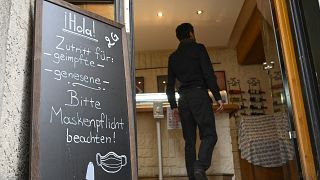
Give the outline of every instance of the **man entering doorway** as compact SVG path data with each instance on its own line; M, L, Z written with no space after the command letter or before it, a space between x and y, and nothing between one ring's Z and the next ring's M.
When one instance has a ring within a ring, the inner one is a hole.
M208 88L212 93L219 105L218 112L223 110L223 103L221 99L217 82L209 56L206 49L203 44L196 43L193 26L189 23L183 23L176 28L176 35L180 43L176 51L170 55L168 63L168 82L166 92L170 106L173 111L174 116L180 115L184 140L185 140L185 162L189 180L208 180L205 171L211 166L212 153L217 140L217 136L214 116L212 108L212 100L208 93ZM196 130L198 126L201 142L197 159L196 155ZM180 96L179 101L177 106L175 95L175 83L176 79L180 82L180 86L178 92Z

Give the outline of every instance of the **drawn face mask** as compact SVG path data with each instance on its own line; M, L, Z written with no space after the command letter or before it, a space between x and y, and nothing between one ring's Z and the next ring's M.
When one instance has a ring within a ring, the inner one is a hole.
M97 165L101 167L105 172L110 173L116 173L121 170L121 168L127 164L127 157L124 155L122 155L120 156L113 152L110 152L103 156L99 153L96 154L96 157Z

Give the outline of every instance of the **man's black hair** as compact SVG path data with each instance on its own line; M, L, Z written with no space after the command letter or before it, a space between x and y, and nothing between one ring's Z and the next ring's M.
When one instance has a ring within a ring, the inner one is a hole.
M186 39L190 38L190 32L194 33L194 31L193 26L189 23L183 23L179 25L176 29L176 36L179 40L180 41L184 39Z

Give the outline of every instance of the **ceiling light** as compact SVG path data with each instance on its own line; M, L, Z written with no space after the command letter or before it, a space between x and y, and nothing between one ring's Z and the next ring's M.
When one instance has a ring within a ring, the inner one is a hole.
M163 15L163 13L162 12L158 12L157 15L158 17L162 17Z
M203 14L203 10L197 10L197 12L196 12L198 15Z

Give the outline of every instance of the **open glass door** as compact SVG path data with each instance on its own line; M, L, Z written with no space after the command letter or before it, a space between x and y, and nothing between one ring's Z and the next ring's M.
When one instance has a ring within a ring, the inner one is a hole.
M253 179L261 180L278 179L290 179L294 180L302 178L294 123L294 119L290 87L281 44L278 25L274 17L275 13L274 8L268 1L260 0L255 1L245 0L240 2L226 1L224 5L210 1L195 5L188 1L189 6L182 8L175 2L148 2L136 0L134 5L135 13L135 34L136 50L135 54L137 93L154 93L161 96L166 85L168 56L178 47L178 42L172 43L175 39L175 27L184 22L191 22L194 26L197 39L206 46L214 69L222 76L217 77L223 82L228 98L228 105L236 105L240 107L236 114L228 119L230 134L221 134L212 159L213 167L208 169L207 174L213 178L218 175L225 176L231 175L238 179L248 180ZM163 162L163 177L187 176L184 167L184 158L180 156L183 152L183 139L180 131L163 128L163 139L164 149L169 149L168 156L176 161ZM138 144L144 145L144 142L154 143L154 136L150 130L153 124L152 120L148 119L146 107L142 110L137 107L137 114ZM139 154L139 178L158 177L157 157ZM147 150L155 155L157 150L152 147L138 146L138 151L143 152ZM225 27L233 17L228 10L235 12L236 17L231 26L231 30ZM230 154L226 145L222 152L220 147L225 145L230 136L231 141ZM218 45L211 42L218 42L224 37L228 37L226 43ZM259 123L261 125L253 129L247 128ZM171 122L167 120L162 127L167 127ZM152 167L146 167L142 164L152 164ZM218 164L224 158L224 165ZM253 135L247 136L249 130ZM216 32L223 27L224 31ZM203 11L197 15L198 9ZM229 164L228 157L232 158ZM215 39L218 34L220 39ZM225 165L233 168L228 169ZM213 6L218 8L213 10ZM269 120L270 125L266 125Z

